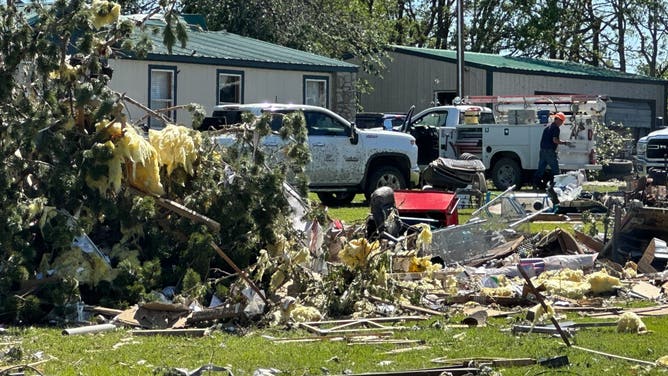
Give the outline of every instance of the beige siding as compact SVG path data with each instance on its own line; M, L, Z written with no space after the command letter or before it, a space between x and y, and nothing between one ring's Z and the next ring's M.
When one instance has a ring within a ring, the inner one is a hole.
M244 71L244 82L243 99L244 103L267 102L296 103L303 103L303 88L304 76L318 76L327 77L329 81L329 104L331 109L336 101L335 88L336 84L335 75L327 72L314 72L214 66L184 63L166 63L154 61L114 60L109 63L114 70L113 78L110 83L111 88L120 92L125 92L129 96L144 104L148 103L148 65L156 65L173 66L177 68L177 104L200 103L209 115L216 104L216 74L218 69L238 71ZM191 119L187 111L179 111L176 116L179 123L190 125ZM129 109L133 119L144 114L135 107L130 106ZM350 109L346 112L352 113Z
M374 88L373 92L360 95L360 102L365 111L379 112L406 111L412 105L416 105L416 111L431 107L435 91L456 91L456 76L457 68L456 64L404 54L390 53L391 61L386 61L386 68L382 73L382 78L374 76L360 74L360 76L367 79ZM484 70L467 67L464 74L464 93L470 95L480 95L486 93L486 75Z

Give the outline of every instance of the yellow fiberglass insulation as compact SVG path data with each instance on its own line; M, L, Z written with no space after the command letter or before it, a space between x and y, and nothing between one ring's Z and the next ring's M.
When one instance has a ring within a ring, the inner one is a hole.
M511 297L515 295L514 291L513 291L512 287L508 286L503 286L499 287L483 287L480 291L481 296L495 297Z
M98 132L110 140L102 144L98 142L95 146L107 148L112 154L111 158L103 162L108 168L108 173L106 177L94 179L89 175L86 176L86 183L92 188L97 188L102 195L109 191L116 193L120 191L123 174L123 165L125 165L126 177L129 184L145 192L160 195L164 193L159 174L159 154L150 143L136 132L132 126L122 127L120 122L101 122L95 125Z
M322 319L322 315L316 308L295 303L294 306L290 310L290 318L296 322L300 322L319 321Z
M423 247L423 246L427 246L431 244L432 240L432 234L430 226L427 224L416 224L415 226L421 229L416 241L416 247L419 249Z
M655 363L659 366L668 367L668 355L664 356L663 356L657 359Z
M158 152L160 163L166 167L167 173L169 176L175 168L179 166L183 167L187 174L192 176L194 173L193 164L196 160L198 156L198 151L201 141L201 136L199 132L182 126L172 124L168 124L163 130L149 130L149 141Z
M74 247L62 252L50 263L49 268L55 270L55 275L62 277L71 277L83 284L88 284L93 286L97 285L100 281L112 281L115 277L115 273L98 255L84 253L81 249Z
M564 269L556 272L546 272L541 274L536 280L536 285L542 285L548 293L574 299L581 298L587 294L590 290L591 286L584 278L584 273L580 270Z
M94 0L91 7L92 15L92 22L95 28L99 29L104 26L115 22L119 19L121 7L118 3L102 0Z
M123 137L120 138L116 144L116 150L124 159L129 184L145 192L160 195L164 194L164 190L160 181L159 166L159 155L155 148L143 137L138 134L133 127L126 127Z
M605 270L603 270L590 274L587 279L591 287L591 291L597 294L605 293L614 291L616 286L621 286L621 281L617 278L609 275Z
M533 309L535 309L534 322L540 320L542 316L547 315L548 317L552 317L556 314L555 313L554 309L551 304L547 303L546 304L547 310L540 304L536 305Z
M622 314L617 323L617 332L624 333L642 333L647 331L647 328L638 315L632 312L626 312Z
M442 269L440 264L432 264L430 256L420 257L412 256L410 260L408 271L411 272L431 272Z
M364 238L350 240L338 254L340 260L349 267L358 267L365 266L370 256L378 252L380 247L378 240L370 243Z

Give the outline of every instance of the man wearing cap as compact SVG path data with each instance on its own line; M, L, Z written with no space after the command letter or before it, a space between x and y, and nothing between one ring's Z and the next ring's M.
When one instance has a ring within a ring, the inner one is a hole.
M534 188L542 186L541 182L547 166L550 166L553 176L560 174L558 155L556 150L558 145L563 144L569 145L571 142L560 140L560 126L565 122L566 118L565 113L559 112L553 115L553 122L543 130L540 146L540 151L538 168L534 176L533 182ZM553 183L553 178L549 180Z

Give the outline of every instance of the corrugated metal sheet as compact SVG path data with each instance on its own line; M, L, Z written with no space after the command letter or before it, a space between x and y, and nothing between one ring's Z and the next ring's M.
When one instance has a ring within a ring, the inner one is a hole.
M467 65L476 65L480 67L491 68L502 70L513 70L529 72L559 74L566 74L570 76L586 76L602 78L618 78L663 81L662 80L640 75L632 74L609 69L570 62L561 60L539 59L506 56L481 53L465 52L465 60ZM456 62L456 51L413 47L397 46L392 47L397 52L411 54L434 59L451 61Z

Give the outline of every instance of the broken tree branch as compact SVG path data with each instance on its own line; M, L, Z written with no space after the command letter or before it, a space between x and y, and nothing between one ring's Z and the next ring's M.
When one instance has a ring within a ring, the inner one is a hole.
M254 292L256 292L265 303L265 304L270 305L270 301L266 298L262 292L248 276L248 275L237 266L230 257L226 255L221 248L217 246L214 242L210 242L210 244L223 259L228 263L249 286Z

